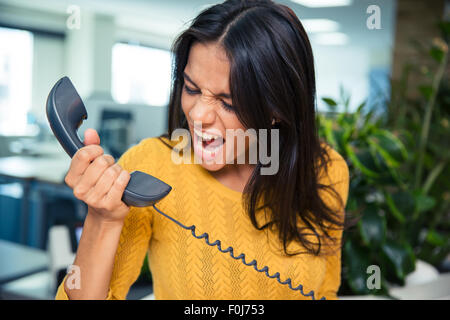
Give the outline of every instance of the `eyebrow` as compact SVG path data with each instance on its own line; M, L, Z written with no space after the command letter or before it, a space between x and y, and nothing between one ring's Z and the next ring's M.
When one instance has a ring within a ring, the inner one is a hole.
M184 72L183 73L184 78L197 88L199 88L197 84ZM230 99L231 99L231 95L226 93L223 93L215 94L213 92L214 96Z

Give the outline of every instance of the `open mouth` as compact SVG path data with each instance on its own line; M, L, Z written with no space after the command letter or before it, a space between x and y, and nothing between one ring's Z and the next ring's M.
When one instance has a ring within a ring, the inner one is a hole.
M206 160L210 160L214 158L219 152L225 142L225 140L222 135L218 134L214 134L210 132L205 132L198 130L194 128L194 150Z
M196 136L198 144L199 143L201 143L203 148L206 149L215 149L221 146L225 141L225 139L220 135L209 133L204 132L194 129L194 133Z

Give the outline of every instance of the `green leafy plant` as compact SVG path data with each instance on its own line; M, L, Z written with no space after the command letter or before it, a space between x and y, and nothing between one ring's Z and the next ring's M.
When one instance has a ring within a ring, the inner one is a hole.
M387 120L387 127L404 137L405 146L410 152L409 160L402 167L402 174L409 176L408 185L420 196L420 204L413 213L413 222L409 233L414 240L415 252L419 258L438 266L448 253L449 249L450 211L450 100L448 57L448 46L450 34L450 22L442 22L438 24L442 37L432 39L430 44L424 45L417 43L416 46L422 63L407 64L404 69L404 75L400 81L393 83L393 98L388 105ZM421 80L412 85L409 79L412 75Z
M441 118L449 105L441 90L447 90L448 79L444 76L448 55L446 42L435 42L429 52L430 57L437 62L436 70L430 71L429 84L421 84L418 89L421 97L411 101L398 99L406 92L400 85L404 93L393 92L394 101L388 101L388 112L375 115L376 108L369 109L365 102L359 105L354 112L350 112L350 97L342 88L339 101L328 97L322 99L328 107L329 111L318 116L320 135L346 159L350 170L350 187L346 210L348 214L359 218L355 227L344 233L344 243L342 255L342 282L340 294L375 294L388 295L390 284L404 284L406 276L415 269L415 261L419 258L437 265L450 251L448 216L449 212L448 163L449 156L448 137L448 126L435 127L449 118ZM366 282L369 276L367 269L371 265L379 266L381 273L381 288L377 290L369 289ZM413 104L414 111L419 116L410 116ZM399 115L407 118L398 119ZM446 134L447 140L441 137Z
M396 171L407 157L408 153L400 139L382 126L381 120L375 119L373 111L363 113L366 104L362 103L354 112L349 112L349 100L345 94L341 94L341 100L331 102L331 98L324 100L333 111L337 106L343 106L345 111L340 113L321 114L319 118L320 124L320 134L347 160L350 172L350 187L346 210L352 215L360 217L355 229L344 234L343 259L343 289L346 293L365 294L369 293L366 283L368 265L378 265L382 271L381 286L379 293L387 294L386 281L404 281L405 275L414 269L415 258L410 245L400 233L392 232L391 225L400 230L407 219L403 210L397 208L394 201L401 196L401 192L405 192L404 184Z
M421 124L396 119L393 123L389 121L389 108L387 115L379 117L375 115L376 108L368 110L365 102L359 105L354 112L349 112L350 104L350 97L342 88L339 101L328 97L322 99L330 111L319 115L319 134L338 151L348 162L350 173L350 187L346 210L350 215L359 217L356 226L344 234L344 243L342 255L342 282L340 294L375 294L388 295L390 284L404 284L406 276L415 269L416 259L420 258L435 264L439 263L450 251L450 244L448 234L448 224L443 219L448 212L449 197L447 188L440 187L438 183L441 176L448 168L448 156L449 148L445 146L446 140L436 141L437 145L430 145L430 139L435 133L430 132L435 129L432 119L435 112L441 112L444 107L438 103L439 99L438 90L442 87L447 56L446 46L434 47L429 54L439 62L438 71L434 73L430 86L421 86L424 107L418 111ZM366 282L369 275L366 268L371 265L379 266L381 273L381 288L377 290L369 289ZM388 107L393 108L394 103L389 103ZM439 155L432 151L440 149ZM339 108L344 110L340 113L336 112ZM410 127L418 127L418 132Z

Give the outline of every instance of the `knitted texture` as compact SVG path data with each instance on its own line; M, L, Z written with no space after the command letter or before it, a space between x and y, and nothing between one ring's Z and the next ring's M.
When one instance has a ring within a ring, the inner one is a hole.
M315 298L336 299L341 275L341 246L342 230L333 230L329 233L338 240L329 254L315 256L311 254L286 255L275 231L266 229L260 231L253 226L242 205L242 194L223 185L199 164L176 164L171 158L172 150L156 138L147 138L128 150L118 161L123 168L130 172L137 170L150 174L172 186L172 192L155 205L158 209L186 226L195 225L197 235L208 233L210 243L220 239L222 249L232 247L235 257L244 252L247 263L256 260L259 269L267 266L270 274L279 273L281 282L290 278L292 287L302 285L305 295L313 289ZM124 224L115 258L108 299L125 299L130 287L138 278L146 253L152 275L155 299L225 299L229 300L312 299L268 277L264 272L257 272L253 266L246 266L242 261L231 258L229 253L220 252L217 247L207 245L204 240L195 238L189 230L184 229L151 207L141 208L131 207ZM344 208L330 192L321 192L321 198L331 207L338 210L343 214L348 195L349 174L346 162L335 150L327 148L331 161L328 165L328 175L320 174L319 183L333 186L344 202ZM67 299L63 281L58 288L56 299ZM300 244L294 242L288 245L289 252L303 249Z

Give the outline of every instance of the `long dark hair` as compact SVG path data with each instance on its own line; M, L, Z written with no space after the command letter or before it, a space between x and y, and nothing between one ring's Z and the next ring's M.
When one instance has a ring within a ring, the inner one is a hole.
M243 192L244 205L253 225L260 230L275 226L286 254L298 254L287 251L288 244L293 240L301 243L308 253L319 254L323 243L323 237L333 240L328 231L333 227L338 228L343 226L343 219L324 202L319 195L319 189L329 188L339 197L332 187L318 184L318 175L321 168L325 168L329 158L325 148L318 136L315 99L316 92L313 54L307 35L300 21L289 7L266 0L229 0L206 9L195 18L190 27L177 38L173 45L174 61L172 90L169 105L168 137L177 128L189 128L181 106L181 95L184 82L183 72L187 62L190 48L194 42L206 43L219 42L223 47L230 61L230 88L234 112L245 128L273 128L272 119L277 119L276 127L279 131L279 171L274 175L260 175L262 164L258 162ZM257 213L262 209L270 214L268 222L258 226ZM311 241L310 234L318 241ZM299 227L301 221L306 227Z

